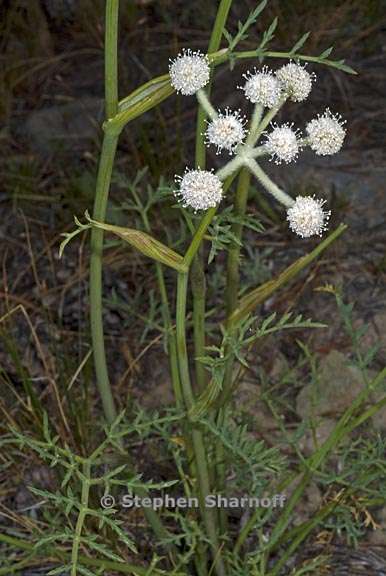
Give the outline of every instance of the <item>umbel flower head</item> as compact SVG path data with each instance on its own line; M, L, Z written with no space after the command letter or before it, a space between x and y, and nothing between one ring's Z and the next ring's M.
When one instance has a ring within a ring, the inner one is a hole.
M291 62L276 71L276 76L282 85L283 89L288 95L289 99L295 102L300 102L305 100L311 92L312 84L316 77L313 73L308 73L305 67L293 62Z
M342 122L341 116L339 114L333 115L328 107L323 114L312 120L306 125L306 130L310 147L318 155L331 155L336 153L341 149L346 134L346 130L343 126L345 122Z
M293 161L297 158L299 153L298 130L294 131L292 128L293 124L288 124L288 123L281 126L275 125L273 131L267 135L266 144L265 143L266 148L271 155L272 159L274 159L276 164L281 164L281 162L289 163Z
M231 153L234 152L235 148L243 141L245 134L245 117L241 116L239 111L232 111L228 108L226 108L225 113L219 112L217 117L208 123L208 127L205 134L206 136L206 142L208 145L212 144L217 147L217 154L223 149L224 149Z
M206 171L199 168L191 171L187 168L183 176L176 176L175 179L179 184L179 190L175 191L175 195L184 207L192 207L194 211L201 210L206 210L217 205L221 201L223 193L222 183L218 177L211 171Z
M270 70L265 65L259 72L255 67L253 72L250 71L242 76L247 80L244 86L239 88L243 90L245 94L245 97L253 103L258 103L265 107L272 108L278 104L281 94L281 87L280 83Z
M210 70L208 57L199 51L194 52L189 49L184 49L171 63L169 67L169 72L172 86L179 92L184 95L192 95L202 88L208 83L210 76Z
M306 196L307 197L298 196L295 200L294 204L287 211L287 219L291 230L301 237L306 238L316 235L321 236L323 231L327 230L327 223L332 212L323 210L323 206L326 201L314 197Z

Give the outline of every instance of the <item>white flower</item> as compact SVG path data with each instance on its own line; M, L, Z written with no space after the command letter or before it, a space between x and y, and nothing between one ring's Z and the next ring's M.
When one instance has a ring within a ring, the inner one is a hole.
M247 99L254 103L259 103L265 107L272 108L278 104L281 94L281 85L266 65L258 72L255 67L253 72L242 75L247 80L244 86L239 88L243 90Z
M337 153L341 149L346 134L346 130L343 126L345 122L342 122L339 114L333 115L328 107L323 114L312 120L307 124L306 129L310 146L314 150L317 155L329 155Z
M175 179L179 184L179 190L174 193L184 207L192 207L195 211L200 210L206 210L211 207L214 207L221 201L223 193L222 182L213 172L199 169L193 170L186 169L183 176L176 176Z
M184 95L192 95L202 88L208 83L210 76L209 58L199 51L193 52L189 49L183 49L182 53L179 54L176 59L172 60L169 69L172 86L179 92Z
M293 161L298 157L299 151L299 143L298 138L299 132L298 130L294 131L292 128L293 124L284 124L281 126L275 125L273 130L267 137L265 145L267 150L275 161L276 164L281 164L282 161L289 163Z
M245 127L245 117L241 116L239 111L232 111L227 107L224 114L219 111L218 117L209 122L205 135L207 145L212 144L217 146L217 155L223 148L232 154L239 143L240 144L244 138L245 134L244 125Z
M292 207L287 210L287 219L291 230L301 237L306 238L316 235L321 236L323 231L327 230L327 223L332 212L323 210L323 205L327 201L308 196L306 197L298 196L295 201Z
M300 102L305 100L308 96L311 90L313 81L315 81L316 77L314 73L308 73L304 66L291 62L276 71L276 77L281 83L285 92L286 92L291 100L295 102Z

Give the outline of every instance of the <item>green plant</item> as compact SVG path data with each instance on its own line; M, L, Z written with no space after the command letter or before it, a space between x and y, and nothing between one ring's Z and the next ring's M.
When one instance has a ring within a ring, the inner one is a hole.
M38 555L44 550L63 562L52 574L68 569L74 574L91 574L89 566L117 572L187 574L226 576L241 573L279 575L287 560L313 530L335 511L339 501L328 502L312 519L293 529L290 517L311 479L316 475L340 441L386 403L383 399L358 416L357 412L386 377L383 369L340 419L334 431L310 458L301 460L297 470L291 472L276 449L250 438L247 426L234 421L229 407L240 376L234 372L248 366L250 352L258 340L284 331L324 327L319 323L288 313L260 318L253 315L256 307L307 267L346 230L342 224L314 248L275 278L240 295L240 262L244 228L261 233L261 224L246 214L252 177L285 209L291 229L302 237L323 234L330 213L323 209L324 201L299 196L294 200L271 180L258 163L269 154L278 162L291 162L306 145L322 156L339 151L346 133L339 118L327 111L307 124L307 137L301 139L290 125L275 126L263 144L256 145L287 100L303 101L309 94L314 77L298 63L302 60L322 64L350 73L356 73L341 60L330 60L331 47L315 57L300 52L310 33L304 34L287 53L268 50L278 24L275 18L254 50L237 51L268 2L262 0L233 35L225 27L232 0L221 0L206 55L185 51L171 64L170 73L151 80L120 101L118 97L118 0L106 1L105 70L106 118L92 216L86 211L84 224L76 217L76 230L66 234L59 253L78 234L91 229L90 290L91 335L96 379L106 419L105 440L88 456L76 454L50 434L47 417L43 419L43 440L37 441L14 429L8 442L33 449L52 466L60 465L65 471L58 493L34 489L34 493L57 504L69 525L66 529L37 539L33 550L21 540L7 536L2 541ZM148 324L164 333L176 408L164 417L140 415L127 422L118 416L108 373L103 327L102 269L105 231L154 261L159 291L159 315L154 304ZM176 243L166 231L166 243L154 238L151 218L168 195L165 190L148 188L144 197L136 192L140 178L130 186L131 197L121 209L135 214L133 228L105 222L118 138L125 126L176 92L198 97L195 168L179 178L179 226L183 233ZM150 506L142 510L164 556L154 555L147 569L127 564L128 554L118 554L121 540L133 554L137 551L133 539L127 536L118 518L92 504L92 487L133 489L142 500L149 497L150 489L166 489L178 484L186 497L197 500L197 509L184 516L179 510L162 514ZM279 69L275 76L267 68L247 74L243 93L255 106L246 134L244 118L228 110L217 113L209 98L214 67L227 63L233 68L239 59L259 60L270 58L295 60ZM236 472L235 490L255 497L274 483L278 493L297 480L296 487L283 510L257 508L236 534L229 528L227 510L206 505L211 494L227 495L226 476L231 462ZM129 452L131 432L142 440L153 434L165 440L167 454L172 457L180 480L153 482L141 480ZM220 251L227 250L227 285L220 329L215 335L216 344L206 342L206 309L205 240L210 240L209 265ZM215 173L205 170L206 159L204 130L206 118L209 124L206 134L207 142L235 154L233 158ZM192 293L193 357L191 362L187 338L189 281ZM237 179L233 204L218 215L219 202ZM173 308L166 286L166 273L176 277L176 304ZM258 537L258 549L245 556L245 542L253 531ZM113 458L123 457L126 464L98 471L108 457ZM88 528L95 519L99 521L98 529L104 529L101 539ZM92 563L80 549L102 556ZM272 532L268 541L263 537L262 529L269 524ZM189 209L205 211L200 219ZM54 542L62 544L56 552L51 549ZM220 49L223 35L229 46ZM175 426L179 435L175 443ZM70 556L65 548L71 546Z

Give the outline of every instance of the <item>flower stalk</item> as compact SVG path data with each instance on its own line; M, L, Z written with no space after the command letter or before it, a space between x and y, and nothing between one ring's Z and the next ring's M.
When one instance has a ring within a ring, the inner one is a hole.
M196 94L198 102L208 117L212 119L216 119L218 115L216 111L212 105L204 89L200 89Z
M249 168L250 171L256 178L273 197L279 202L283 205L289 208L294 205L294 200L285 192L276 185L267 175L261 168L254 159L249 159L245 161L245 165Z
M201 432L196 428L196 424L192 423L192 429L191 433L192 443L195 459L195 469L197 474L200 508L206 531L212 547L215 566L215 571L218 576L225 576L225 571L222 559L219 553L220 549L216 525L216 517L214 511L205 505L205 499L210 493L210 486L208 465L203 437ZM179 272L177 282L176 325L176 336L180 378L183 397L187 410L191 409L194 404L194 396L191 384L190 378L186 338L186 310L188 279L188 274Z
M108 372L105 349L103 325L102 296L102 262L104 231L93 226L91 234L90 279L90 314L91 332L95 370L97 383L106 419L110 425L116 419L117 413L111 389ZM104 135L98 172L93 213L93 219L99 221L105 220L108 197L115 154L117 146L118 136L105 133Z
M205 368L201 362L197 359L205 355L205 305L206 285L204 267L204 258L202 250L198 249L192 267L191 282L193 301L193 318L195 365L195 372L197 389L201 391L204 389L207 383L207 376ZM206 87L204 94L203 101L199 99L199 104L197 114L196 132L195 163L196 168L205 169L206 163L206 150L204 141L205 117L207 113L203 104L204 101L209 101L210 109L216 118L217 114L209 100L212 80L210 80ZM221 0L217 12L208 47L208 54L216 53L219 49L224 30L230 9L232 4L232 0Z

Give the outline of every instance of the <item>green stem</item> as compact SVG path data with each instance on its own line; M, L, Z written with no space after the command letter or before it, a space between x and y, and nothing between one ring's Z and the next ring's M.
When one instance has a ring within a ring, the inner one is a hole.
M96 377L106 419L109 424L113 423L117 417L117 413L111 389L108 372L104 340L102 297L102 262L104 233L102 229L93 227L91 234L90 281L90 313L91 333ZM106 6L105 61L105 87L106 113L107 119L116 114L118 108L117 55L119 0L108 0ZM113 167L119 134L119 130L112 131L107 128L104 135L97 177L96 190L93 212L93 219L101 222L105 221L107 205ZM147 520L158 538L168 538L169 534L162 524L157 514L153 509L145 508L144 513ZM143 488L136 491L140 497L146 497L147 493Z
M191 271L191 287L193 299L193 328L195 359L195 376L196 388L198 393L202 392L205 388L207 384L207 372L204 365L198 358L204 356L206 343L205 336L205 312L206 290L206 279L203 265L202 246L197 255L193 260Z
M71 556L71 576L77 576L78 570L77 571L79 550L81 539L81 535L85 518L87 513L90 487L90 461L85 461L83 468L83 473L84 477L82 480L81 505L76 524Z
M216 172L217 177L224 182L223 190L225 194L225 192L229 186L227 185L226 180L233 174L235 174L245 161L244 157L240 156L237 156L231 160L225 165Z
M228 251L227 268L226 310L227 317L229 317L237 306L238 302L238 296L240 276L239 270L240 252L241 248L239 243L233 242ZM247 168L243 168L239 174L237 190L235 195L234 210L235 216L240 220L245 216L250 185L251 175ZM240 241L242 236L243 226L241 222L237 222L232 225L231 231L235 238Z
M207 94L204 89L201 89L197 91L196 96L201 108L202 108L206 115L212 120L216 119L218 115L216 111L212 105L209 99ZM202 138L202 132L198 135ZM203 127L204 128L205 124Z
M234 242L228 251L227 268L226 307L226 317L229 318L238 305L238 298L240 279L239 267L240 255L240 242ZM241 219L244 217L246 211L251 175L247 168L243 168L240 172L238 180L238 185L235 197L234 211L235 215ZM218 487L220 493L225 487L225 455L223 443L219 441L216 444L216 463ZM248 136L245 143L247 147L253 146L257 139L256 134L258 133L263 113L263 107L257 103L254 109ZM229 390L232 384L232 378L234 362L234 357L229 354L229 359L226 364L223 385L223 392ZM220 529L222 534L226 533L227 529L227 514L225 508L220 511ZM233 224L231 231L235 238L240 241L242 236L243 225L239 222ZM222 407L218 414L218 423L220 428L225 418L225 411Z
M106 23L105 36L105 101L106 115L107 119L114 117L118 111L118 58L117 54L118 36L119 1L120 0L107 0L106 5L106 10L105 19Z
M266 115L262 119L257 128L254 132L250 142L249 142L252 146L257 142L263 132L273 119L287 100L287 95L283 95L277 105L268 111Z
M102 305L102 259L104 234L102 229L93 227L91 233L90 281L90 311L91 333L95 368L97 383L106 419L110 425L115 420L117 414L109 380L105 350L103 326ZM93 219L103 222L105 218L108 196L118 137L105 132L104 136L97 178L96 191L93 213Z
M248 136L246 140L246 145L253 146L257 139L256 135L260 124L263 112L263 106L260 104L256 104L254 110L252 118Z
M195 353L195 358L203 357L205 353L205 298L206 288L204 266L204 256L202 250L197 248L191 275L193 303L193 321ZM209 98L211 90L211 80L205 90L200 91L197 95L199 104L197 115L195 161L195 165L204 171L206 164L206 152L204 139L205 121L207 112L213 119L218 115L210 103ZM223 32L232 2L232 0L221 0L217 12L208 47L208 53L217 52L220 46ZM195 360L195 371L197 390L203 390L207 383L207 374L205 368L201 362Z
M294 204L294 200L285 192L278 187L268 176L261 168L254 159L249 159L245 161L245 165L252 173L270 194L275 197L275 199L288 208Z
M205 339L205 278L199 277L203 273L202 266L202 261L195 257L200 247L207 229L216 213L217 207L208 210L201 220L190 245L184 257L184 264L190 266L193 260L193 275L192 288L194 297L193 306L194 337L195 347L195 359L204 355ZM203 371L204 367L197 359L195 365L197 386L199 390L204 390L206 383L206 375ZM232 169L224 182L223 189L225 193L231 185L239 167L240 163L239 161ZM208 477L208 484L211 477L213 481L213 468L209 466Z
M217 576L224 576L225 574L223 563L219 553L220 549L218 539L216 527L216 519L212 509L206 507L205 502L206 497L210 494L210 487L208 465L206 458L204 442L201 432L194 426L191 434L198 485L200 506L206 531L213 551L213 558L216 559L215 569ZM186 309L188 278L188 274L184 273L179 273L177 283L176 322L176 330L177 346L181 385L184 400L187 411L194 405L194 396L190 379L187 349L186 342Z
M226 316L229 318L238 305L238 298L240 279L239 265L240 257L240 247L239 243L234 242L231 246L228 252L227 267L226 308ZM240 172L238 180L238 184L235 199L234 211L235 215L241 218L245 215L251 178L250 172L244 167ZM218 485L219 492L223 491L225 484L225 458L223 442L216 442L216 454ZM232 378L234 363L234 357L230 354L226 365L223 386L223 393L230 389L232 382ZM221 533L225 533L227 528L227 518L226 509L220 510L220 523ZM241 240L243 227L241 223L234 223L232 226L232 234L239 240ZM223 422L225 413L223 408L221 408L218 415L219 425Z
M96 377L106 419L110 425L116 419L116 410L109 380L104 341L102 306L102 264L103 242L103 230L93 228L91 235L90 283L90 313L91 331ZM112 118L118 111L118 60L117 53L119 0L107 0L106 7L105 40L105 96L106 118ZM112 172L117 145L118 135L106 133L104 135L97 179L93 213L93 219L104 222L105 217Z
M182 409L183 405L182 394L179 376L176 339L172 323L172 319L165 282L163 267L159 262L155 262L156 274L161 298L163 322L165 328L167 332L167 344L169 359L170 371L175 399L177 408ZM150 235L151 231L151 228L147 214L145 210L141 210L142 218L146 230Z

